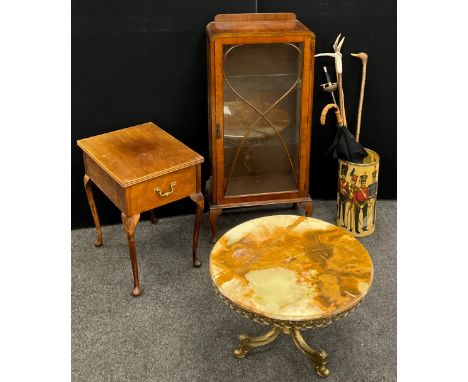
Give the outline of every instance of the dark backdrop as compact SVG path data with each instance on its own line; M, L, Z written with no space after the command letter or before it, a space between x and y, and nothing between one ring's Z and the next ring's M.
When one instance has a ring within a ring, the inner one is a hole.
M93 225L82 182L84 171L81 152L75 140L145 122L152 121L205 157L206 161L202 169L203 183L209 175L208 160L208 139L205 26L219 13L270 12L295 12L298 18L316 34L316 53L331 51L331 46L339 32L346 36L342 51L344 60L344 83L348 124L354 133L361 76L361 62L348 53L364 51L369 54L366 89L361 132L361 143L381 154L381 167L379 177L379 199L396 199L396 0L330 0L326 2L292 0L169 0L164 1L146 0L72 0L72 102L71 183L72 229ZM321 66L325 63L332 69L332 61L322 58L316 60L310 179L310 195L317 199L334 199L336 194L337 165L335 161L324 154L333 139L334 132L332 119L326 128L319 125L319 112L331 99L320 91L319 84L324 82ZM95 194L102 225L120 222L120 212L96 189ZM159 217L193 212L193 203L187 199L157 209Z

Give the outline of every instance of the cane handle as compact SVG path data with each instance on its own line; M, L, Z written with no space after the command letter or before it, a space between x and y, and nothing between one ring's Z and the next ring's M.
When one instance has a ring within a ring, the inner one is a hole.
M330 109L334 108L338 126L342 126L343 124L343 120L339 109L337 105L333 103L329 103L331 104L326 105L322 111L321 113L320 120L321 125L325 125L326 121L326 116L327 114Z

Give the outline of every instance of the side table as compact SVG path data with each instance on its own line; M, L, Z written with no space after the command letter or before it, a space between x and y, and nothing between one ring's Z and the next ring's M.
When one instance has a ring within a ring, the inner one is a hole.
M290 335L294 343L314 365L318 375L326 378L330 373L326 365L328 357L326 351L314 349L307 344L301 334L302 330L325 326L346 315L357 307L366 294L372 282L373 268L371 259L364 247L348 232L343 229L319 220L301 216L279 215L251 220L231 229L218 240L211 253L210 260L210 272L217 292L221 299L236 312L249 319L270 326L269 333L256 337L239 335L240 345L234 352L235 357L243 359L251 349L269 344L281 333Z
M200 224L204 207L204 198L201 192L201 164L205 159L153 123L149 122L143 124L76 141L78 145L83 151L85 171L84 184L97 232L97 240L94 244L98 247L102 245L102 232L91 186L95 184L122 212L121 217L127 237L134 282L133 296L139 296L141 292L138 271L135 237L135 229L141 213L189 196L196 204L196 214L192 247L192 259L194 267L199 267L201 263L196 255Z

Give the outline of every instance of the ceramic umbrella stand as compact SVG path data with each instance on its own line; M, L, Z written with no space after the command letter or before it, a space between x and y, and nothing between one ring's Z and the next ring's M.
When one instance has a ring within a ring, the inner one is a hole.
M379 164L380 158L378 154L370 149L366 149L368 155L361 164L338 159L339 169L338 187L337 198L337 225L343 227L352 233L356 237L363 237L371 235L375 231L376 213L376 205L378 185Z

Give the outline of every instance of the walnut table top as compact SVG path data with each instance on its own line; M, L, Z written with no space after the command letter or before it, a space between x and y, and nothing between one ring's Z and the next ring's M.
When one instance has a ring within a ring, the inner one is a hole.
M203 157L151 122L79 140L78 142L79 147L113 178L120 186L124 187L179 170L203 162Z

